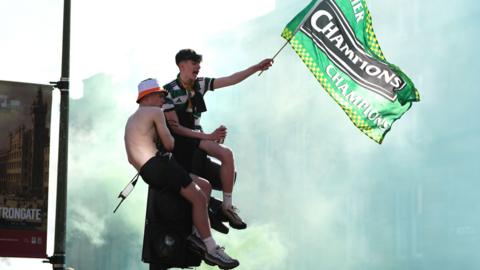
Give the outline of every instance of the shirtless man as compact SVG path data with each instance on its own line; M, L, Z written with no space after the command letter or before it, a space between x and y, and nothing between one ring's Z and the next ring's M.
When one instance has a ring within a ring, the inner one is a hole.
M223 248L217 245L211 234L207 211L207 203L210 196L211 186L206 180L186 172L172 157L170 152L174 146L174 140L166 125L165 117L161 108L165 101L166 91L158 83L156 79L146 79L139 84L137 102L140 108L128 118L125 130L125 143L128 160L139 172L146 183L157 189L166 189L177 192L192 204L192 216L193 224L201 239L194 234L188 238L192 245L202 254L203 258L208 264L217 265L223 269L230 269L238 266L239 262L225 253ZM158 138L164 150L159 151L155 142Z

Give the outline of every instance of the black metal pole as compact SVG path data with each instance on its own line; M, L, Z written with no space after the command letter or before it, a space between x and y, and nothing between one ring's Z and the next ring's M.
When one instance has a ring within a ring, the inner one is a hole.
M70 28L71 0L64 0L63 29L62 63L61 78L56 87L60 89L61 96L60 103L59 145L58 159L57 184L56 215L55 228L54 253L50 260L54 270L65 270L65 266L66 256L65 252L66 240L66 221L67 199L67 186L68 164L68 137L69 115L69 78L70 56Z

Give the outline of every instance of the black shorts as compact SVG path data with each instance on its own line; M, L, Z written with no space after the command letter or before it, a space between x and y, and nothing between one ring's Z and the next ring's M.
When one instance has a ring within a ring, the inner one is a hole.
M166 156L156 155L149 160L144 164L140 170L140 174L145 182L152 187L159 190L164 189L168 189L172 191L179 192L182 187L184 188L188 186L192 181L189 173L178 164L172 156Z
M180 165L188 171L192 171L192 162L195 150L199 148L200 140L198 139L191 138L180 136L175 136L175 144L173 152L176 159Z

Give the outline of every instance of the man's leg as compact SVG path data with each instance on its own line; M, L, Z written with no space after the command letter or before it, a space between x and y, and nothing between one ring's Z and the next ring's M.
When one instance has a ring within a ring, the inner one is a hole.
M232 151L228 147L219 144L213 141L203 140L199 143L199 148L205 151L209 155L221 161L220 175L222 183L223 193L232 193L233 189L234 175L235 168L234 167L234 160Z
M211 193L212 187L210 183L210 182L203 178L191 173L190 175L193 181L199 186L206 197L208 202L207 203L208 208L207 209L211 228L225 234L228 233L228 229L216 215L210 207L209 202L212 201ZM218 202L221 204L220 200ZM220 207L217 208L220 209Z
M219 162L212 161L212 158L208 157L206 152L197 147L193 153L192 164L192 173L197 175L207 180L211 184L212 190L222 190L222 185L221 181L220 172L221 166ZM222 201L219 200L212 196L210 196L208 207L209 219L211 228L219 232L224 234L228 234L229 228L222 223L229 220L223 215L222 206Z
M155 187L160 190L164 190L168 189L180 195L191 203L192 219L194 226L202 239L192 234L186 239L198 250L205 261L210 264L217 265L223 269L230 269L239 265L238 261L228 256L216 243L212 238L208 220L207 209L208 197L211 191L211 186L206 180L195 177L191 177L173 158L167 159L162 156L154 156L144 165L140 171L141 176L150 186ZM204 191L201 190L200 186L204 187Z
M207 202L207 206L208 204L208 202L211 195L212 187L210 183L205 179L198 176L194 174L190 173L190 176L195 184L197 184L202 192L206 198Z
M223 192L223 197L222 210L225 216L228 218L230 226L237 229L245 229L247 226L239 216L238 216L236 208L232 204L232 194L235 175L235 171L233 153L229 148L225 146L212 141L202 140L199 145L199 148L205 151L209 155L221 161L220 176L222 184Z
M187 186L180 189L180 194L192 204L192 215L193 223L202 241L200 242L196 236L192 235L189 239L194 246L202 251L205 261L209 264L214 265L218 265L220 268L229 269L233 268L239 265L238 261L232 258L224 252L223 248L219 247L211 235L207 212L207 204L208 200L204 193L196 183L197 180L201 182L206 181L197 177L193 177L194 181Z
M198 185L194 181L186 187L182 187L180 190L180 194L192 204L192 217L193 223L199 234L202 239L211 237L210 227L209 222L207 216L207 198Z

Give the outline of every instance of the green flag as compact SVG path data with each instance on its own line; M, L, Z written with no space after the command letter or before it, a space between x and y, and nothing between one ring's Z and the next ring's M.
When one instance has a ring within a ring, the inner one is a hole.
M371 17L364 0L314 0L304 9L287 25L282 34L330 96L335 100L359 129L376 142L382 143L385 134L389 132L394 122L402 116L411 106L413 101L419 101L419 94L412 82L399 68L392 64L387 62L381 50L373 30Z

